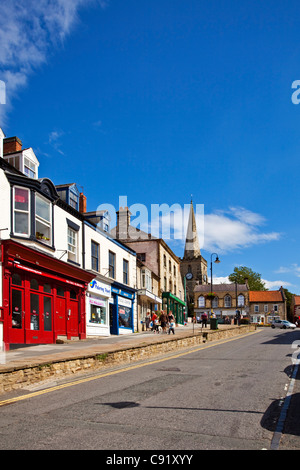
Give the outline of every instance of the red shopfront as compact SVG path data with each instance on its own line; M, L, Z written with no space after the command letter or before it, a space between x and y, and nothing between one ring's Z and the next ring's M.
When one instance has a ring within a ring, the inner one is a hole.
M44 344L55 343L58 337L70 339L75 337L86 339L86 323L85 292L88 284L94 276L83 270L13 241L8 240L2 242L3 332L4 349L8 350L11 344Z

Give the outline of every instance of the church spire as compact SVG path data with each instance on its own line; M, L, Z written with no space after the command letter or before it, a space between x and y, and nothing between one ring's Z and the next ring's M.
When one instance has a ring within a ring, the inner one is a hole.
M190 211L187 231L185 247L184 256L183 260L184 259L192 259L197 258L201 256L200 249L199 241L197 232L196 221L192 200L191 199Z

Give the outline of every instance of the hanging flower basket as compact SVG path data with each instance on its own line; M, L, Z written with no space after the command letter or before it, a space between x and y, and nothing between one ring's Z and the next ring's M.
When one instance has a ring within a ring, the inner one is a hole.
M210 299L214 299L216 296L216 294L214 293L208 293L206 296L206 298Z

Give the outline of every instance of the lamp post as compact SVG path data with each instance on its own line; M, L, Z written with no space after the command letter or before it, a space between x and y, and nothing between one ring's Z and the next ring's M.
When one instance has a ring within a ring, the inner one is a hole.
M213 293L213 281L212 264L212 260L214 254L216 257L215 261L213 261L217 264L221 263L220 262L220 260L217 253L212 253L211 256L211 294ZM211 316L213 313L213 306L212 308L213 297L211 296Z

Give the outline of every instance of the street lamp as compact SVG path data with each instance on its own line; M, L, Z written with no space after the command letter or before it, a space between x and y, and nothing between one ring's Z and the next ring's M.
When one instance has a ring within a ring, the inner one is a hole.
M213 293L213 281L212 264L212 260L214 254L216 257L214 263L219 264L220 262L220 258L219 260L218 254L214 253L212 253L211 256L211 293L212 295ZM211 295L211 316L213 312L212 301L213 303L213 296Z

